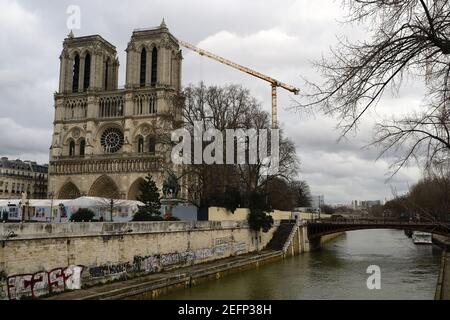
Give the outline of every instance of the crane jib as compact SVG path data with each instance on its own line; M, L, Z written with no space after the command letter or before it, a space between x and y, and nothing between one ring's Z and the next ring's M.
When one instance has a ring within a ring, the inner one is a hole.
M182 46L191 50L197 53L202 56L206 56L221 63L229 66L263 80L271 83L272 89L272 126L274 129L278 128L277 113L277 97L276 90L278 86L297 95L299 93L299 89L281 82L275 79L256 71L238 64L214 54L205 50L196 47L184 41L178 40L178 43Z
M298 94L299 89L281 82L271 77L265 75L259 72L226 59L205 50L196 47L184 41L178 40L180 45L196 52L202 56L206 56L217 61L232 67L236 69L247 73L251 75L259 78L272 84L282 88L295 94Z

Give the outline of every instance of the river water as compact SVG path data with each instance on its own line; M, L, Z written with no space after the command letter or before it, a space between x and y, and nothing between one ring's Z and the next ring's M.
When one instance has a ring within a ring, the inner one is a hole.
M441 252L439 248L429 245L414 246L411 239L406 237L402 231L390 230L364 230L349 232L324 245L320 251L304 254L278 262L271 263L258 268L226 276L220 279L203 283L191 288L172 292L161 297L161 299L187 300L222 299L250 300L255 299L368 299L433 299L436 287L439 270ZM381 273L381 290L371 290L367 288L368 273L367 268L373 265L379 266Z

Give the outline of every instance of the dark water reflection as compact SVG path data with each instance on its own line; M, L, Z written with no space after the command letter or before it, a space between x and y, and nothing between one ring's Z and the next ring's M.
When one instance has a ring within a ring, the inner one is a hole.
M259 268L227 276L221 279L204 283L192 288L171 293L162 297L164 299L190 300L215 299L375 299L433 299L439 270L440 258L440 250L433 246L416 246L402 231L388 230L366 230L348 233L327 244L321 251L303 254L299 256L263 266ZM368 290L366 282L369 275L365 272L370 265L378 265L381 269L381 290Z

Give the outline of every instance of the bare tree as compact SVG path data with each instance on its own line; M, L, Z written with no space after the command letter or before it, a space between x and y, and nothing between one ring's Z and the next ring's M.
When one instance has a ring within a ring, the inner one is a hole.
M277 179L272 179L268 182L266 188L269 201L271 209L286 211L291 211L295 206L295 195L294 191L290 186L289 182L284 179L280 178L275 178Z
M267 193L270 201L270 205L272 209L290 211L297 207L311 207L311 194L309 184L305 181L290 181L280 177L276 177L267 181L266 186Z
M202 82L199 86L189 85L183 92L184 98L182 102L184 126L193 135L195 122L200 122L203 130L216 129L222 132L224 136L223 141L226 145L225 129L255 129L259 134L259 130L270 128L269 114L263 111L258 101L250 95L249 91L237 85L231 85L222 87L214 86L206 87ZM278 177L289 179L295 176L298 166L298 161L296 156L294 143L281 135L280 140L280 151L279 172L275 175L266 176L267 168L269 164L259 161L255 164L240 164L232 165L228 164L194 165L187 166L185 173L187 177L183 186L195 198L191 201L200 206L208 205L213 195L223 193L229 188L238 189L247 195L254 191L263 189L269 180ZM224 148L224 157L226 157L226 148Z
M385 204L384 209L392 215L399 217L406 216L416 220L427 221L448 221L450 218L450 176L448 172L428 172L425 178L413 185L407 194L401 196L395 195L395 198Z
M310 188L307 182L305 181L293 181L291 184L291 188L294 194L294 203L296 207L310 207L311 205L312 199Z
M124 206L126 201L120 199L124 196L117 191L113 190L104 190L102 195L100 197L96 197L97 202L96 207L100 210L101 214L101 219L106 220L113 223L113 216L115 211ZM108 216L103 216L104 213L108 213Z
M345 40L340 40L338 46L331 51L331 56L314 63L324 78L323 84L307 82L310 89L298 103L297 107L310 107L319 106L325 113L338 116L340 126L344 135L356 126L365 112L375 106L388 88L398 89L404 77L411 76L422 79L427 88L425 109L422 114L408 118L395 120L392 124L385 123L379 127L377 141L386 151L407 140L412 144L410 148L405 150L406 154L402 160L407 160L416 155L422 147L427 151L427 155L434 157L443 151L448 152L448 112L450 105L450 86L449 82L450 68L450 2L446 0L397 0L393 1L375 0L344 0L344 6L350 10L349 22L361 22L368 26L372 39L355 43ZM403 165L405 161L401 161L397 164Z
M412 159L420 163L422 162L426 169L437 167L448 167L450 158L450 114L448 109L436 109L429 113L414 113L402 119L394 119L388 122L377 124L374 144L382 149L380 157L392 151L400 156L391 165L394 174Z

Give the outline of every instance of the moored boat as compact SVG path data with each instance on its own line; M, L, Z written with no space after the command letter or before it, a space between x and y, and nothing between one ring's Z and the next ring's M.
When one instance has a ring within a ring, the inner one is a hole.
M412 239L414 244L432 244L432 235L431 233L421 232L416 231L412 233Z

